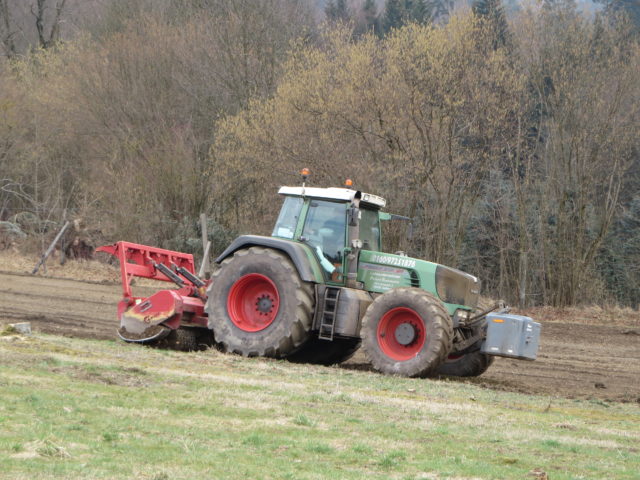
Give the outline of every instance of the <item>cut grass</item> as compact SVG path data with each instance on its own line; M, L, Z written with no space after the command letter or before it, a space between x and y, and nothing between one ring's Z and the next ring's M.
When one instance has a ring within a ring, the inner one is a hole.
M498 392L458 382L398 378L341 369L290 364L286 362L230 356L213 351L186 354L121 344L40 335L31 337L1 337L0 346L0 479L90 478L190 479L195 478L256 479L358 479L362 478L435 479L455 478L522 479L535 469L545 470L552 479L635 479L640 468L640 412L637 405L581 401Z

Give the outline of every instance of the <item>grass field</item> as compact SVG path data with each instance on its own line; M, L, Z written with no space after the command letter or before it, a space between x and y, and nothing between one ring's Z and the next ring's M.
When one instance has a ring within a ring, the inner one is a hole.
M455 381L393 378L371 373L225 355L211 351L190 354L156 350L106 341L85 340L41 335L26 337L3 335L0 344L0 479L96 478L183 479L390 479L524 479L542 478L541 470L551 479L640 479L640 405L571 400L493 391Z

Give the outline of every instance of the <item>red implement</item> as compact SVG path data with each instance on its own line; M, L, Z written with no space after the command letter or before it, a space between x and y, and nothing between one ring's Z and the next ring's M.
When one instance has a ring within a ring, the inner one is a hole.
M96 250L108 253L118 258L120 265L123 297L118 306L118 318L120 322L118 333L123 340L131 342L146 343L160 339L180 327L207 327L208 322L204 309L206 298L206 283L196 278L193 255L128 242L120 241L115 244L100 247ZM148 297L133 296L131 285L133 276L174 283L179 288L162 290Z

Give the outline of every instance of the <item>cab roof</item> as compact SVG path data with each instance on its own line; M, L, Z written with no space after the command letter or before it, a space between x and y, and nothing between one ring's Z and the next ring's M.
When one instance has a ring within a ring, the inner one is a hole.
M386 206L386 200L379 196L354 190L343 188L339 188L293 187L282 186L278 193L283 195L307 197L322 199L349 201L359 198L361 203L365 203L374 206L378 208L382 208Z

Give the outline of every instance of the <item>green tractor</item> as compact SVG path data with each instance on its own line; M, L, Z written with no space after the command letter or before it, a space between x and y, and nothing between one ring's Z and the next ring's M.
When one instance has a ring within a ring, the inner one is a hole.
M452 268L407 256L403 252L383 253L382 223L402 217L383 212L386 202L382 197L348 188L325 188L299 187L281 187L279 193L285 198L271 237L250 235L240 236L215 260L219 266L206 290L205 317L217 345L225 351L248 356L265 356L328 365L346 361L361 347L374 368L380 372L411 377L422 377L435 375L478 376L490 366L495 355L535 360L541 326L529 318L508 314L497 306L487 311L478 311L480 281L474 276Z
M271 236L240 235L215 261L220 266L208 282L196 276L192 255L123 241L97 249L119 258L124 296L118 305L119 337L128 342L157 345L191 351L203 343L246 356L265 356L328 365L344 362L361 347L374 368L384 373L413 377L436 375L477 376L487 370L495 356L534 360L537 353L541 326L527 317L509 314L498 306L481 312L478 308L480 284L476 277L452 268L407 256L403 252L383 253L382 223L395 219L409 219L381 211L387 203L382 197L348 188L318 188L303 186L280 188L283 204ZM146 298L133 296L131 281L136 276L175 283L180 288L161 290Z

